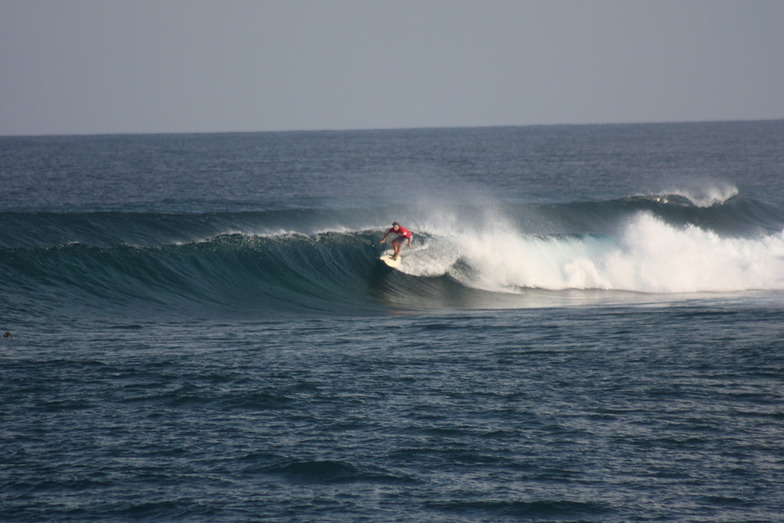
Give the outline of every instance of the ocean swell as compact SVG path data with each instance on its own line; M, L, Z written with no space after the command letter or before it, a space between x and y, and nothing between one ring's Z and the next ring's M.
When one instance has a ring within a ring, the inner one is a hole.
M377 243L386 225L369 221L371 209L338 219L322 210L187 215L115 213L64 214L6 213L0 241L0 276L4 281L0 296L8 308L48 314L80 308L99 313L107 307L125 309L137 314L165 311L228 311L253 314L313 311L354 314L400 308L441 307L513 307L530 305L530 296L563 291L616 291L654 294L771 291L784 290L784 214L781 209L735 195L709 206L698 205L681 195L651 195L604 202L580 202L558 205L463 209L459 226L445 218L451 214L434 208L425 213L411 212L410 226L417 233L413 250L404 249L404 262L398 270L389 269L377 260L383 248Z

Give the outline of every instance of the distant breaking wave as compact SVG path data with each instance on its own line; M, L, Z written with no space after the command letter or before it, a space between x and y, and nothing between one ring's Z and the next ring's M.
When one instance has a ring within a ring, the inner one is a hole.
M701 186L697 188L685 189L675 189L662 194L661 198L665 200L672 196L676 196L687 200L689 203L699 207L708 207L723 204L736 197L741 193L736 186L729 184L716 184L714 183Z
M635 196L614 201L459 209L459 226L451 213L439 208L413 217L409 225L416 231L416 248L407 252L399 271L391 271L376 260L383 248L377 243L387 223L371 223L375 210L358 211L342 217L322 210L188 214L124 213L4 213L0 238L0 297L9 308L47 315L82 307L98 314L106 307L124 309L136 315L160 311L226 311L244 314L324 311L352 314L401 308L519 307L540 304L561 292L613 291L657 294L784 290L784 214L782 210L735 194L710 205L697 204L681 194Z

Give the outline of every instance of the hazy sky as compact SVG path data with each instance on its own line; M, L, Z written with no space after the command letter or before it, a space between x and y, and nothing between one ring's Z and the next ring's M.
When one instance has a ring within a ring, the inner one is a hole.
M293 130L715 120L784 118L784 0L313 0L0 0L0 134L39 134Z

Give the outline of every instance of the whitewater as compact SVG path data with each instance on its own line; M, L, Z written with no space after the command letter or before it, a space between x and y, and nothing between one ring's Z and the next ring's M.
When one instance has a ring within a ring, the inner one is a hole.
M297 521L701 521L778 520L784 511L781 393L784 380L784 121L171 135L0 137L0 333L0 450L0 518L4 521L80 520ZM397 270L380 263L381 238L394 220L414 231L414 241Z

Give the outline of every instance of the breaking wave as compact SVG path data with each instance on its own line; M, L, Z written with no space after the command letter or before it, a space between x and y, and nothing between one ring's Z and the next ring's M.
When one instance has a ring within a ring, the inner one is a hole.
M9 309L47 314L79 307L99 312L107 307L126 309L135 315L164 311L230 311L251 314L291 311L357 313L403 308L517 307L530 305L531 296L556 296L563 292L612 291L659 294L784 290L784 210L749 199L731 191L713 202L695 202L683 194L646 195L611 201L487 208L435 209L412 214L407 223L416 233L415 249L404 251L404 262L398 270L390 270L377 260L382 250L378 241L385 227L370 209L341 216L318 210L189 214L123 213L4 213L0 233L0 275L4 283L0 296Z

